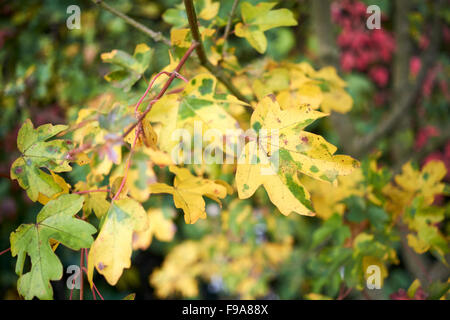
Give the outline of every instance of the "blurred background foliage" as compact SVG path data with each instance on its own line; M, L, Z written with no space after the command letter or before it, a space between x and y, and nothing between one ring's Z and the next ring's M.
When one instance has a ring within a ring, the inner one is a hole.
M414 285L414 279L423 278L423 270L417 271L417 256L413 251L412 258L400 241L400 231L390 231L388 214L365 197L343 197L346 208L341 214L331 214L327 219L306 217L293 214L288 217L281 215L270 202L265 192L261 188L251 200L241 201L225 200L222 210L214 203L207 202L208 219L192 225L185 224L182 215L173 213L171 197L150 198L146 205L161 207L167 218L172 216L176 230L173 240L169 242L160 241L158 234L147 250L135 250L132 267L125 271L116 287L110 287L102 277L96 277L96 284L105 299L122 298L134 291L137 299L151 299L161 297L218 298L268 298L272 299L325 298L440 298L448 289L449 268L440 261L448 260L448 255L442 259L428 252L419 256L432 280L422 293ZM97 96L106 92L113 92L115 96L134 102L146 88L145 80L137 82L128 94L114 87L102 77L110 71L109 65L101 61L99 54L117 49L132 53L137 44L145 43L154 50L153 59L143 78L148 79L169 63L168 46L152 40L117 17L86 0L77 2L81 9L81 30L68 30L66 26L67 8L73 0L15 1L0 0L0 102L1 106L0 127L1 144L0 169L0 250L9 248L9 234L23 222L32 221L42 205L30 201L17 183L9 179L9 170L12 162L19 154L16 147L16 137L20 125L29 117L36 126L46 123L61 124L76 119L78 112ZM385 113L393 107L393 85L394 54L397 49L394 21L396 9L392 1L320 1L322 10L329 11L330 35L337 40L333 47L337 54L331 61L323 61L320 49L321 40L314 27L317 16L314 12L312 1L281 1L279 7L291 9L299 26L278 28L267 31L268 45L266 57L275 61L309 62L316 67L324 63L335 65L347 85L355 104L348 116L358 135L367 135L377 127ZM450 62L448 54L450 39L450 10L447 5L441 13L445 22L441 29L441 46L434 63L427 73L417 105L399 123L402 128L378 142L376 148L382 152L375 156L369 151L358 157L363 163L361 174L374 185L385 186L405 162L412 159L418 169L431 160L442 160L448 169L444 180L448 182L450 165L450 143L448 139ZM147 26L168 36L172 25L183 20L166 11L179 5L179 0L117 0L109 4ZM420 56L430 43L430 16L429 1L411 1L408 17L411 46L405 54L410 70L410 79L416 78L422 62ZM389 255L383 289L373 292L360 288L365 256L377 256L380 251ZM6 253L0 257L0 299L17 299L14 259ZM261 57L245 39L231 35L229 41L241 66L253 63ZM307 128L321 134L340 148L351 150L348 141L337 133L331 121L324 121ZM382 27L376 36L364 27L365 11L369 4L378 4L383 12ZM79 264L79 254L61 246L56 251L64 267ZM448 240L448 197L439 196L433 201L446 211L438 227ZM210 166L209 175L233 183L233 173L224 166ZM53 284L56 299L68 299L70 293L65 284L68 274ZM221 1L217 20L226 23L233 1ZM349 246L348 241L361 233L365 228L369 239L360 238L359 246ZM343 276L356 282L342 285ZM178 270L176 275L170 273L172 263ZM166 273L154 272L163 265ZM379 165L372 167L376 157ZM84 174L75 170L71 175ZM344 291L353 287L359 290Z

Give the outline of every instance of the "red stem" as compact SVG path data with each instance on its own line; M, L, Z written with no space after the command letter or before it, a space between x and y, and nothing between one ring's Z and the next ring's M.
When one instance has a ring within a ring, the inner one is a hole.
M119 188L112 200L113 201L115 201L118 197L122 190L126 182L127 177L129 169L131 162L132 155L137 142L137 138L139 137L141 125L139 125L136 129L136 131L134 139L130 152L129 156L127 160L125 172Z
M7 252L11 250L11 248L7 248L9 249L6 249L0 252L0 256Z
M83 300L83 274L81 271L80 286L80 300ZM83 268L84 262L83 263L84 257L84 248L81 249L80 262L80 269Z
M136 126L140 124L147 114L151 109L152 105L164 95L175 78L177 77L181 79L186 82L187 80L182 76L179 73L181 69L184 65L189 57L195 49L200 43L193 41L191 45L179 62L174 71L169 73L164 71L157 74L149 85L144 96L148 93L156 78L163 74L171 75L161 90L155 98L150 101L146 109L139 117L137 121L124 132L120 138L122 139L128 136L128 135ZM88 149L92 146L89 142L87 144L79 147L70 151L69 152L67 158L71 160L73 159L73 156ZM137 109L140 103L144 100L141 97L136 108Z
M187 60L194 50L199 44L198 42L194 41L190 47L183 56L174 71L170 73L170 77L166 82L164 86L158 94L149 104L146 110L142 113L137 122L130 127L126 130L122 137L126 137L136 126L142 122L146 115L151 109L152 105L163 96L173 81L179 74L179 72Z
M92 283L93 290L94 288L95 290L102 300L104 300L103 296L101 295L98 289L95 285L96 284ZM86 274L87 276L87 272L86 268L83 267L83 270Z

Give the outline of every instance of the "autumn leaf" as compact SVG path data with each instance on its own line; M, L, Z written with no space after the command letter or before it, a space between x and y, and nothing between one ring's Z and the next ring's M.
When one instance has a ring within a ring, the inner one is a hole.
M92 286L94 266L99 273L103 275L110 285L115 285L122 274L124 268L129 268L131 264L132 244L132 238L133 232L138 232L144 230L148 227L148 221L146 213L141 204L134 200L127 198L113 201L103 221L100 231L89 252L88 263L88 279Z
M200 74L190 80L184 89L180 96L172 94L166 95L156 102L149 113L149 118L152 123L157 123L161 125L159 129L154 128L158 135L158 145L162 151L170 153L179 142L171 137L176 129L182 128L193 132L195 120L202 124L203 130L215 129L224 134L229 130L234 130L239 128L237 121L226 111L222 105L228 103L241 104L245 105L245 103L240 101L233 96L229 95L216 94L216 89L217 81L215 77L209 74Z
M145 71L148 67L153 55L153 50L149 48L146 44L142 43L136 46L133 56L121 50L115 50L101 54L101 58L103 62L112 64L116 66L116 68L105 76L105 79L117 87L122 88L126 91L129 91L134 84L140 79Z
M172 240L175 234L176 228L175 224L168 218L166 218L162 208L151 208L147 211L148 221L148 228L142 231L134 233L133 238L133 250L140 249L144 250L149 247L152 241L153 236L160 241L168 242Z
M410 162L403 165L401 174L397 175L394 179L396 184L390 183L383 188L383 192L388 199L386 206L387 210L397 216L403 213L407 207L411 205L415 197L423 197L423 204L426 206L432 204L436 195L442 194L444 192L445 184L440 181L446 176L446 169L444 164L440 161L430 161L425 165L421 171L414 168Z
M47 198L51 198L64 190L64 184L63 179L54 173L72 171L67 158L69 147L69 143L65 140L59 139L48 141L47 140L66 129L67 125L56 125L46 124L34 129L31 120L27 119L18 132L17 143L18 148L22 155L17 159L13 163L10 170L11 179L17 180L20 186L25 190L32 201L38 200L40 193ZM53 173L51 174L46 173L42 168L45 168Z
M89 216L93 211L97 217L100 218L105 215L109 208L110 204L106 199L108 193L105 188L104 191L92 192L88 192L82 195L85 199L83 207L83 211L85 216ZM95 186L94 186L80 180L75 186L75 190L80 191L85 191L94 190Z
M270 97L265 97L256 107L251 119L252 128L259 131L258 141L251 141L247 143L238 161L236 180L239 198L244 199L251 197L260 185L264 186L271 200L283 214L288 215L293 211L300 214L313 215L313 210L309 193L299 180L298 173L302 173L315 179L336 184L338 175L349 175L355 168L359 167L359 162L350 157L343 155L334 155L336 147L327 142L320 136L302 130L317 119L327 115L307 107L295 109L281 110L279 104ZM274 136L278 137L277 142Z
M217 182L192 175L188 169L184 168L179 168L175 166L170 166L169 170L176 175L174 179L174 185L172 186L162 183L156 183L151 186L151 193L168 193L173 195L173 199L176 207L182 209L184 213L185 222L189 224L195 223L199 218L206 219L205 202L202 196L205 196L219 203L221 203L219 199L223 199L227 194L227 188L222 184L217 183Z
M36 223L28 224L23 224L12 233L10 237L12 256L19 256L16 265L16 273L20 276L18 282L18 292L26 299L31 299L34 297L41 299L52 299L53 295L52 287L49 281L61 279L63 270L62 264L58 258L54 253L50 244L50 240L55 240L74 250L78 250L82 248L89 248L93 240L92 236L96 231L95 227L84 221L73 217L81 208L83 204L83 197L73 194L68 195L63 195L56 199L48 202L37 215ZM27 254L31 259L31 270L23 275L23 270Z
M235 27L235 34L239 37L245 37L251 46L257 50L261 54L265 52L267 47L267 40L264 34L264 32L270 29L283 26L293 26L297 25L297 21L295 20L291 11L287 9L270 10L278 3L274 2L262 2L254 6L248 2L243 2L241 6L241 14L244 23L238 23Z

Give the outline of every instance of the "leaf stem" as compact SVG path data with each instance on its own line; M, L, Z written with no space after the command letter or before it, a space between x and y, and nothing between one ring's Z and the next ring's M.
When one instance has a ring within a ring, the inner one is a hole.
M11 250L11 248L7 248L9 249L6 249L0 252L0 256L6 253Z
M80 300L83 300L83 274L81 271L80 284ZM83 266L84 254L84 248L81 249L80 260L80 268L82 271Z
M94 189L96 190L92 190L78 191L72 193L74 194L85 194L97 192L110 192L110 190L108 189Z
M122 137L124 138L139 124L140 124L147 114L151 109L152 105L163 96L175 78L178 76L181 69L187 60L199 43L194 41L186 52L183 56L173 72L170 73L170 77L166 82L164 86L155 98L149 102L147 108L140 116L136 122L123 133Z
M155 41L159 41L163 42L169 46L171 46L170 40L163 36L162 32L156 32L152 30L125 14L115 9L107 4L102 0L92 0L95 4L99 6L120 18L130 25L146 34L150 37Z

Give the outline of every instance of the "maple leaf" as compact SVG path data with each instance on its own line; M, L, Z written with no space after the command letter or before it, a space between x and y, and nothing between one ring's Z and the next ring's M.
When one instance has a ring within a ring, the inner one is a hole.
M18 256L16 264L16 273L20 276L18 282L18 292L26 299L31 299L34 297L41 299L52 299L54 293L49 280L57 280L61 279L63 270L62 264L58 258L54 253L50 244L50 240L53 239L74 250L78 250L81 248L89 248L93 240L92 234L96 233L96 228L84 221L73 217L82 208L83 202L83 197L73 194L69 195L62 195L57 199L49 201L38 214L36 219L36 223L28 224L23 224L12 233L10 237L12 256ZM23 275L23 271L26 255L30 256L31 260L31 270Z
M264 32L270 29L283 26L293 26L297 25L297 21L295 20L291 11L287 9L270 10L277 4L276 2L260 3L254 6L247 2L243 2L241 6L241 13L244 23L238 23L235 27L235 33L237 36L246 38L253 48L254 48L261 54L265 52L267 47L267 40L264 34Z
M199 261L201 254L201 249L198 242L189 240L183 242L170 251L161 267L156 269L150 276L150 284L156 288L156 293L160 298L165 298L174 293L179 292L186 297L193 297L198 295L198 285L196 279L196 277L200 275L202 271L201 265L199 265ZM179 271L183 269L183 273Z
M266 97L258 103L251 118L251 127L261 133L257 141L251 141L247 143L239 159L236 174L236 182L239 198L244 199L249 198L260 185L264 186L271 200L283 214L288 215L292 211L306 215L312 215L313 211L309 193L300 182L297 173L301 173L316 179L336 184L337 175L348 175L359 166L359 162L349 156L341 155L334 155L336 148L320 136L302 130L316 119L327 115L307 107L285 110L281 110L279 104L270 97ZM278 143L272 135L278 136ZM254 152L260 147L258 154Z
M108 211L110 204L106 199L107 195L106 189L105 192L89 192L82 195L85 199L83 207L83 211L85 216L89 216L93 211L97 217L100 218ZM80 191L88 191L96 188L92 185L82 181L79 181L75 186L75 190Z
M175 224L170 219L166 218L162 208L150 208L147 212L149 223L148 228L140 232L134 233L133 238L133 250L140 249L144 250L149 247L152 241L153 236L160 241L164 241L167 242L172 240L175 234L176 228ZM172 207L171 213L174 211Z
M240 127L237 121L231 116L227 112L220 104L227 103L232 103L245 105L246 103L240 101L233 96L229 95L216 94L215 91L217 81L215 77L209 74L200 74L189 81L180 96L173 94L165 95L153 105L151 110L148 115L151 122L161 123L158 134L158 144L162 151L171 152L179 142L171 138L173 133L177 128L182 128L193 131L194 121L201 121L204 130L215 129L224 134L229 130L234 130Z
M42 170L43 167L52 172L66 172L72 170L66 157L69 150L69 143L65 140L59 139L46 141L67 128L67 125L56 125L46 124L34 129L31 120L27 119L18 132L17 145L19 150L22 154L12 165L10 171L11 179L17 180L20 186L25 190L32 201L38 200L40 193L49 199L59 193L64 191L61 182L62 178L53 174L49 174Z
M440 161L430 161L425 165L421 171L413 168L411 162L404 164L402 168L402 173L394 177L396 184L390 183L383 188L383 192L388 199L388 203L385 205L387 210L397 216L403 213L407 207L411 205L415 197L423 197L423 203L425 207L432 204L436 195L442 194L444 192L445 184L440 182L446 176L446 169L444 163Z
M144 42L136 46L133 56L121 50L114 50L110 52L102 53L101 56L102 61L106 63L110 63L116 66L116 69L105 75L105 79L116 87L125 89L123 91L129 91L134 84L140 79L148 67L154 51L148 47Z
M133 232L138 232L148 228L148 220L147 215L141 204L134 200L129 198L117 200L112 202L109 209L104 218L100 231L89 252L88 263L88 279L92 286L94 266L99 273L103 275L110 285L115 285L122 274L124 268L129 268L131 264L132 244L132 240Z
M205 202L202 196L205 196L221 204L219 199L223 199L227 194L227 187L221 182L217 182L192 175L188 169L184 168L179 168L175 166L170 166L169 170L176 175L174 179L174 185L173 187L163 183L156 183L151 186L151 193L168 193L173 195L173 199L176 207L182 209L184 213L185 222L189 224L195 223L199 218L206 219Z
M149 155L140 150L132 154L133 156L132 161L128 171L126 182L126 187L131 197L140 202L144 202L149 198L151 190L151 185L157 181L153 166ZM122 175L125 169L125 162L116 168L110 176L110 181L114 181L120 177L117 181L122 181ZM121 193L126 194L126 191Z

